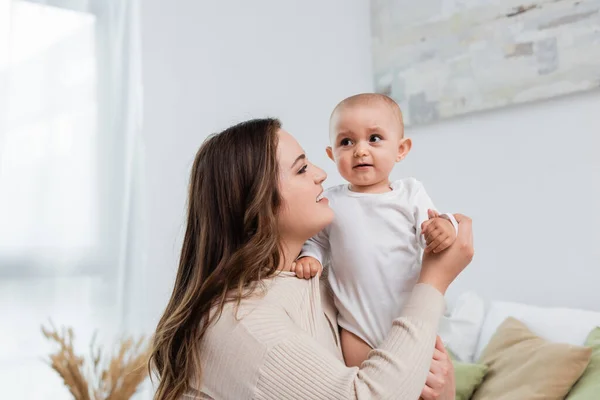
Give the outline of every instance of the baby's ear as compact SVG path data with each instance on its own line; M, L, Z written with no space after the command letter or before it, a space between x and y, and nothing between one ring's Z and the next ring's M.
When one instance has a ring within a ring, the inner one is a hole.
M333 154L333 151L331 146L328 146L326 149L327 156L333 161L335 162Z
M406 156L410 151L412 147L412 142L410 138L402 138L400 142L396 162L398 162L405 158Z

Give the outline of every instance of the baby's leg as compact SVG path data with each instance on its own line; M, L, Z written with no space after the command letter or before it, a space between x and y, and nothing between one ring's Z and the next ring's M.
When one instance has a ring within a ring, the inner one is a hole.
M354 334L340 327L341 331L340 336L342 350L344 359L347 366L351 367L355 366L360 367L363 361L367 359L368 355L372 348L360 338Z

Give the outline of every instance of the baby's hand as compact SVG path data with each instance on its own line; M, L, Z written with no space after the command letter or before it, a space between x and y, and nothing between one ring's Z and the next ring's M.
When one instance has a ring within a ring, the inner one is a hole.
M292 271L296 273L297 277L300 278L309 279L320 273L322 269L321 263L316 259L312 257L307 256L299 259L294 263L292 265Z
M452 245L456 239L456 231L452 223L448 220L440 216L436 211L430 210L429 215L430 219L422 223L422 234L424 235L427 245L424 252L428 253L431 252L438 253L446 249Z

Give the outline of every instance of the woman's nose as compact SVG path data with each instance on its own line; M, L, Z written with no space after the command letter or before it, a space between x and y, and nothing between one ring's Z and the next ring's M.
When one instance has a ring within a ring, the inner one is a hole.
M320 168L315 166L315 172L314 177L315 183L320 184L324 181L325 181L327 177L327 173L323 170Z

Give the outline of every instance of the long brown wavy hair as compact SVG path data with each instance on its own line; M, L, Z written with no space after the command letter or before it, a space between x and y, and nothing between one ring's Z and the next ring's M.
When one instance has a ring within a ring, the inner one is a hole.
M280 244L277 222L277 214L281 204L277 153L279 121L275 119L258 119L241 123L208 138L198 151L192 168L189 189L187 224L176 279L171 297L156 329L149 368L160 379L154 400L176 400L190 388L190 380L201 378L200 343L207 329L221 314L226 301L239 302L251 294L263 279L276 273L280 260Z

